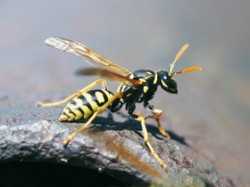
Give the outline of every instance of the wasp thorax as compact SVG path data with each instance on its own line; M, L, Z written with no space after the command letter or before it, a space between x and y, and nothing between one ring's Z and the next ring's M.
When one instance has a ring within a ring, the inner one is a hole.
M159 79L159 81L158 79L160 86L161 84L162 89L170 93L172 93L177 94L178 92L177 88L177 84L175 80L170 76L169 75L167 71L163 71L161 70L157 72Z

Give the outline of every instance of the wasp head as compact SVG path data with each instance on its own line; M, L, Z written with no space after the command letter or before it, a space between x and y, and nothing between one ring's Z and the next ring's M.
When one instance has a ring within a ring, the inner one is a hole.
M162 89L166 91L167 92L175 94L179 93L178 92L177 85L176 81L172 78L173 77L168 75L170 74L166 71L163 71L161 70L157 72L159 80L158 79L160 86L161 84Z
M190 46L187 44L185 44L177 54L175 57L174 61L170 64L169 69L168 71L163 71L161 70L156 73L158 73L159 81L158 79L160 86L161 84L162 89L163 89L168 92L171 93L177 94L178 92L177 88L177 84L175 80L171 77L178 75L179 74L186 73L192 71L199 71L202 69L198 66L193 66L182 70L178 72L173 72L173 67L174 69L175 64L188 48Z

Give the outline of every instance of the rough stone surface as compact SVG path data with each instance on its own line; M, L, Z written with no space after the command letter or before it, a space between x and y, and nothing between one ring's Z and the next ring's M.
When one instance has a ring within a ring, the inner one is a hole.
M171 132L172 139L166 138L159 134L157 129L149 124L149 132L150 140L153 146L162 159L167 163L169 168L167 172L162 169L155 160L144 143L140 123L126 119L122 122L117 122L109 117L98 117L93 125L85 132L80 134L65 148L62 143L69 134L82 125L82 123L61 123L56 120L57 116L60 111L60 108L40 108L29 105L25 107L19 106L14 109L9 107L1 107L0 130L0 161L5 164L14 162L31 163L53 163L58 165L71 166L75 166L95 171L105 175L110 176L124 184L149 184L153 183L158 184L179 186L184 185L207 186L233 186L233 182L217 173L213 163L187 145L184 139Z

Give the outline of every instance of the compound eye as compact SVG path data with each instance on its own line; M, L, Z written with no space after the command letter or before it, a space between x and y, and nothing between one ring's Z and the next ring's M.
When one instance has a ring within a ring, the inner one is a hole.
M169 87L173 89L176 89L177 85L175 80L171 79L168 84Z

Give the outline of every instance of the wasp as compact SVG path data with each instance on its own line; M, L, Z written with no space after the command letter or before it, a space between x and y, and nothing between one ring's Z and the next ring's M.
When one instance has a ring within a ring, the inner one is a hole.
M105 79L99 79L73 94L58 102L47 103L37 102L38 106L45 107L49 107L61 105L68 103L63 110L58 120L63 122L72 121L78 121L82 119L87 119L87 121L84 125L68 136L63 145L68 145L76 135L88 128L96 117L105 110L108 109L112 112L118 112L124 105L130 117L139 121L140 121L143 133L144 140L150 151L159 164L166 170L167 169L167 165L160 157L151 145L145 123L147 119L151 118L155 120L158 126L159 132L166 137L170 136L163 128L160 122L160 118L164 111L156 108L148 102L154 97L154 96L159 86L168 93L177 94L178 91L176 82L173 78L174 76L192 71L198 71L202 69L198 66L193 66L177 72L173 72L174 65L188 48L190 46L186 43L177 54L169 67L168 71L164 70L153 71L142 69L132 72L114 63L95 52L82 43L63 38L52 37L45 40L46 44L62 51L70 53L83 58L92 65L97 66L97 68L79 69L76 74L85 75L100 75L101 77L120 81L121 83L116 92L113 93L107 89L107 84ZM136 103L143 103L143 106L153 114L145 117L135 113ZM102 84L102 89L93 89L98 84Z

